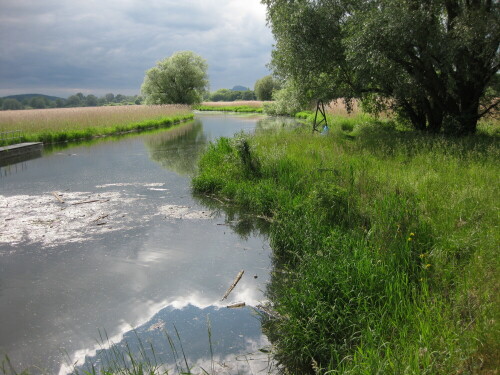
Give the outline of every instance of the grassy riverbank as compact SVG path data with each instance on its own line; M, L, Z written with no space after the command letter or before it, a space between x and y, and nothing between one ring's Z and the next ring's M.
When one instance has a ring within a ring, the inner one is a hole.
M0 112L0 132L20 130L20 138L2 141L0 139L0 145L22 142L34 142L53 143L85 139L90 139L94 137L170 126L174 124L194 118L189 106L169 105L162 106L130 106L108 107L70 108L14 111L6 111Z
M217 111L230 112L253 113L263 113L263 104L266 102L258 101L237 101L233 102L206 102L193 108L200 111Z
M193 182L194 191L221 196L272 220L271 239L275 269L267 292L278 318L267 321L265 326L274 345L276 358L287 366L291 373L397 374L492 373L499 365L500 342L498 316L499 311L498 276L498 193L499 157L498 136L482 134L465 138L453 139L401 130L392 122L375 120L363 115L331 122L329 135L312 134L310 126L287 132L223 139L212 145L200 161L200 172Z

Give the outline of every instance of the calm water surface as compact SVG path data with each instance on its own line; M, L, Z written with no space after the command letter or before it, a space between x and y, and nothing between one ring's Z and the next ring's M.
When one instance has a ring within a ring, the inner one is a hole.
M166 339L165 330L173 335L175 324L190 364L210 366L207 321L211 324L214 354L218 363L227 362L227 372L251 371L243 368L247 362L234 360L266 346L267 340L261 331L259 319L252 308L264 300L263 293L270 270L270 249L265 235L254 229L247 217L228 215L221 210L210 208L191 194L190 179L197 158L208 142L222 136L274 126L262 117L204 114L197 116L197 120L174 129L67 148L59 151L44 151L43 157L0 168L0 356L7 353L17 370L31 367L31 372L66 373L71 370L66 363L76 361L80 364L98 363L97 351L107 346L103 336L122 347L127 340L134 351L137 335L143 342L152 342L161 360L173 364L172 353ZM226 302L219 300L242 268L246 273ZM240 309L226 309L227 303L246 302L247 307ZM56 192L63 204L51 192Z

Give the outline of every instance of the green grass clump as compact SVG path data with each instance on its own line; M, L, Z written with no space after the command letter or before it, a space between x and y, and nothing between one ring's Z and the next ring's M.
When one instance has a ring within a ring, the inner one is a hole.
M258 214L272 217L271 234L274 269L267 293L279 318L265 321L264 327L275 347L275 356L291 373L396 374L435 374L470 373L497 368L500 338L498 320L499 303L498 292L498 194L499 156L498 137L492 133L460 138L448 138L409 131L390 121L374 120L364 114L350 118L329 118L329 135L312 134L309 126L287 132L222 139L211 145L199 162L199 172L192 182L194 191L220 195ZM313 113L298 114L309 121Z
M204 105L200 105L194 107L195 110L204 111L217 111L230 112L253 113L263 113L263 108L261 107L250 106L246 105L224 106L214 106Z

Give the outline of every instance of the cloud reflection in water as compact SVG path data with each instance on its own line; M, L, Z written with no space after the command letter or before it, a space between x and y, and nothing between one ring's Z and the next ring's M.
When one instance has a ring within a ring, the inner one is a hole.
M110 338L91 351L76 353L80 358L72 358L84 364L78 370L88 370L93 366L97 368L109 366L109 361L116 358L116 352L132 354L133 358L148 358L164 365L166 369L173 370L184 352L188 363L195 373L200 372L202 368L208 371L213 365L219 373L269 373L272 363L267 355L259 350L270 344L260 330L260 320L252 308L228 309L220 304L206 306L202 296L193 295L188 298L174 301L154 315L150 320L134 329L124 332L121 337ZM71 368L63 366L59 374L70 373ZM247 290L239 294L238 298L248 294ZM209 325L211 333L211 344L209 341ZM213 351L213 361L210 351L210 344ZM180 365L185 368L184 359ZM175 349L170 346L173 341ZM176 330L180 334L178 339Z

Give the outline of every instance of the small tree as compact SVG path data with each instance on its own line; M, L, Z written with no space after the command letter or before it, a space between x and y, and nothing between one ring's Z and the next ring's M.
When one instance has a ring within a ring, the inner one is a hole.
M3 110L18 110L23 109L23 107L21 103L16 99L12 98L7 98L3 100L2 107Z
M272 100L272 95L275 89L276 90L280 88L276 80L270 75L268 75L256 81L254 89L255 94L258 100L267 101Z
M106 93L104 97L106 102L109 103L113 102L115 97L113 93Z
M125 95L121 94L117 94L115 97L114 102L119 103L121 103L126 102L127 98Z
M42 109L46 108L47 105L45 99L43 98L44 97L39 96L31 98L30 102L30 106L33 108L38 109Z
M158 62L156 66L147 71L141 88L146 104L196 104L201 102L204 94L207 90L208 86L207 63L203 58L190 51L182 51L175 53L170 57Z
M85 106L92 107L97 106L98 104L98 99L95 95L89 94L85 99Z
M78 107L82 106L83 103L80 95L76 94L77 95L72 95L66 100L65 105L68 107ZM79 94L81 94L80 92Z

